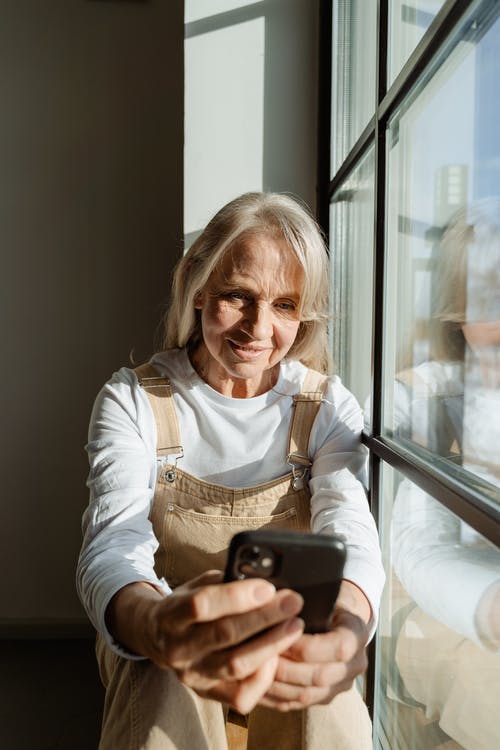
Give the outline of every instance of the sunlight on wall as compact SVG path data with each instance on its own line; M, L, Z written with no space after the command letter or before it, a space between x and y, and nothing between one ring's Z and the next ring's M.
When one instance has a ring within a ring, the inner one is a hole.
M233 197L248 190L261 190L263 186L263 143L265 22L264 17L255 17L255 3L251 3L253 12L251 20L244 20L244 11L236 14L230 12L249 4L232 0L207 0L203 3L195 0L186 0L185 19L190 26L185 41L185 139L184 162L184 229L187 247L216 210ZM217 14L218 19L206 19ZM216 28L219 18L221 28Z
M254 0L250 3L249 0L185 0L185 22L188 23L198 20L220 13L222 13L250 5L254 5L263 0Z

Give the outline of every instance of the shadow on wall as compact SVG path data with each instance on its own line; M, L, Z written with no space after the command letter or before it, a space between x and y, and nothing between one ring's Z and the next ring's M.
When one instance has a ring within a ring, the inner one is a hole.
M251 190L287 191L304 200L314 209L316 181L317 37L318 2L299 0L262 0L246 3L209 0L202 4L186 0L185 51L186 68L185 135L185 190L184 210L185 246L189 246L216 210L239 194ZM221 12L220 7L240 6Z

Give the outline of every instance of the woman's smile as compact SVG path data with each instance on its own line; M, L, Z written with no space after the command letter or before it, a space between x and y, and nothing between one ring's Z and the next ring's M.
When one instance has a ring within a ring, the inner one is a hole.
M233 351L239 356L243 359L252 359L256 358L260 356L264 353L272 348L271 346L267 347L257 347L249 345L242 344L232 340L228 339L227 342Z

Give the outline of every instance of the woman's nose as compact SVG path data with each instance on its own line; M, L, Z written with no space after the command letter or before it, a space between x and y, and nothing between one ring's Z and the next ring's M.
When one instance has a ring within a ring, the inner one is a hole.
M245 320L248 332L256 339L263 340L272 336L273 330L273 313L269 305L265 303L261 304L257 303L248 307Z

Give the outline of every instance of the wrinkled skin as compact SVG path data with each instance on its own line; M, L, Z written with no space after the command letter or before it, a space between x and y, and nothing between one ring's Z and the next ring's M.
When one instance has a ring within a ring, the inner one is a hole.
M167 598L147 583L135 583L121 589L109 604L107 621L110 632L127 648L150 659L159 667L173 669L181 681L202 696L227 703L240 713L248 713L257 703L283 711L303 708L312 704L327 703L338 693L349 688L356 676L366 669L365 647L367 630L361 617L346 609L341 598L349 599L350 589L340 594L340 602L329 634L303 635L303 622L298 616L303 603L299 594L289 590L275 591L270 583L257 579L221 584L222 573L211 571L175 590ZM343 582L349 587L361 592L348 582Z

